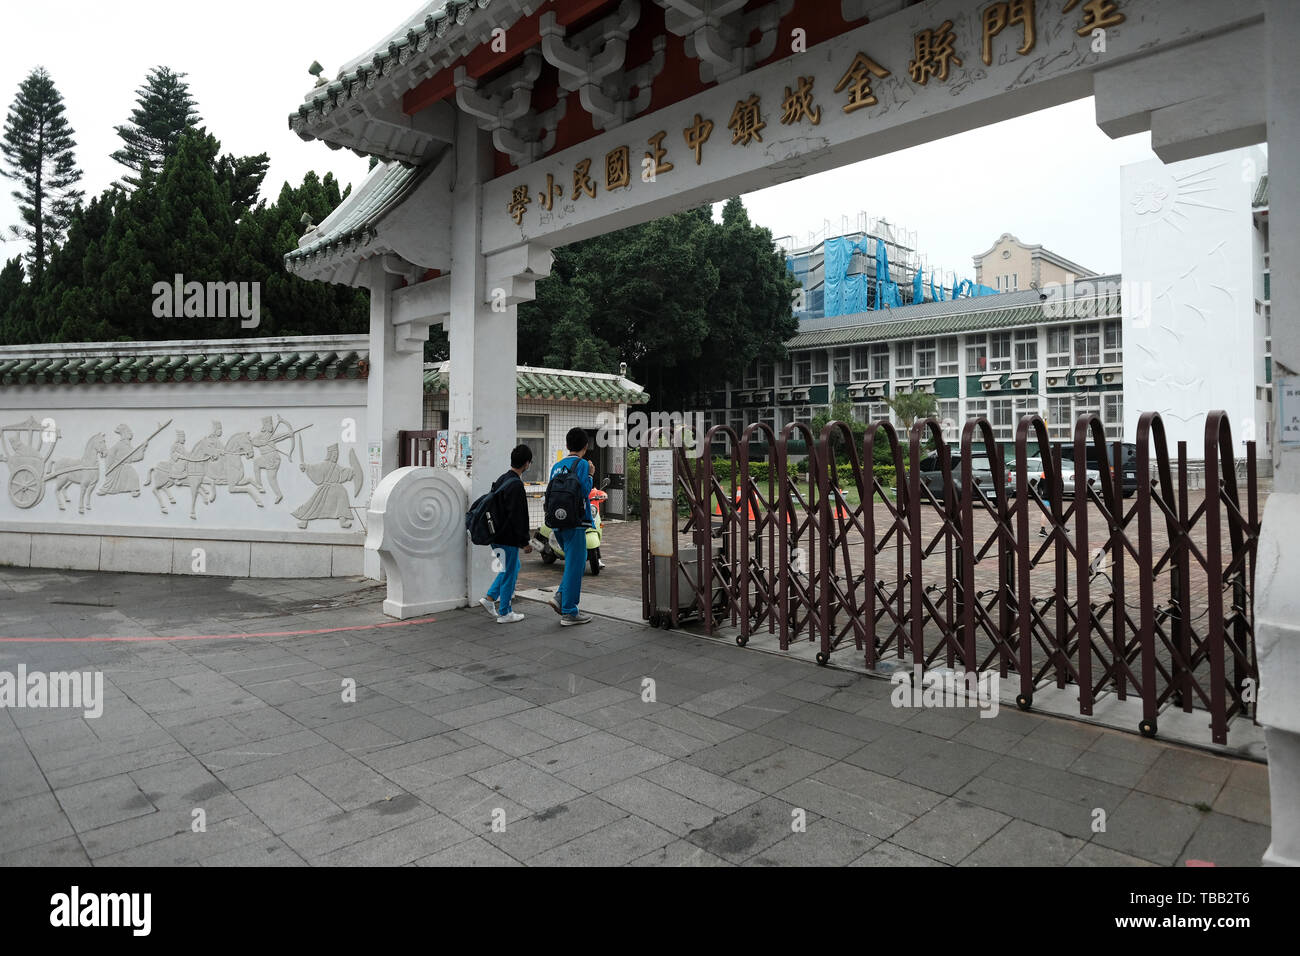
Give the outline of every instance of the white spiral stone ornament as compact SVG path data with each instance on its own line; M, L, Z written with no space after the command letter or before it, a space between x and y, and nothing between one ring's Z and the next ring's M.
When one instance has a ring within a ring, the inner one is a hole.
M383 478L374 493L368 515L367 550L378 552L387 580L387 597L384 603L384 613L402 619L467 605L467 550L464 517L468 507L468 492L464 476L457 471L427 467L406 467L395 470Z

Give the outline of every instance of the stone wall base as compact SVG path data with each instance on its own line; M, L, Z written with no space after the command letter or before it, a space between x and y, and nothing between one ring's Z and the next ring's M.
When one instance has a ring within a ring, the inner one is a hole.
M139 573L211 575L229 577L304 578L362 576L364 548L362 541L348 545L294 542L219 540L202 537L176 538L0 531L0 567L17 567Z

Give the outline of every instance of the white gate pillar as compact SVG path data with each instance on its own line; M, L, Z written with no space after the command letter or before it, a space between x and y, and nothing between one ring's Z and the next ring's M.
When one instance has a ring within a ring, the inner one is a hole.
M423 428L423 341L415 341L393 324L394 292L401 284L401 276L389 273L382 257L375 257L367 264L370 271L367 283L370 290L370 342L367 384L367 450L371 452L376 444L380 448L381 476L389 474L398 467L398 431ZM365 552L363 570L366 577L377 580L383 579L379 554L368 547ZM427 340L427 325L423 334Z
M492 481L509 467L509 455L517 440L517 303L532 299L534 281L550 273L550 251L525 245L486 257L482 253L482 185L492 174L492 149L489 135L479 130L473 118L463 114L458 117L456 179L452 201L452 265L450 279L449 354L449 440L459 449L463 436L470 436L470 462L458 459L458 469L468 472L470 501L489 491ZM470 545L460 529L467 555L466 603L476 600L488 587L494 574L490 549Z
M1272 335L1274 399L1274 490L1265 508L1256 573L1256 646L1260 675L1258 719L1264 725L1269 767L1272 841L1264 857L1264 864L1300 866L1300 693L1300 594L1295 585L1300 579L1300 444L1282 444L1280 395L1285 383L1300 384L1300 110L1300 76L1294 68L1295 51L1300 41L1300 7L1291 0L1267 0L1267 39L1266 100L1269 155L1269 230L1273 312ZM1300 412L1293 401L1286 410L1293 415Z

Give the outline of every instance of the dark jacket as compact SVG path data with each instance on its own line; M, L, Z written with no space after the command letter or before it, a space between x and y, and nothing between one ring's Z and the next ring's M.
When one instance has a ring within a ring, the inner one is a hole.
M498 545L505 545L523 548L529 544L530 534L530 525L527 499L522 479L512 471L507 471L492 484L493 491L504 485L504 490L498 498L502 513L502 526L492 543Z

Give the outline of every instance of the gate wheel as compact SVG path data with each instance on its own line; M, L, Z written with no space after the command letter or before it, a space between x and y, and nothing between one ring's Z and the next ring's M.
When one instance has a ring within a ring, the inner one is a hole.
M818 664L825 667L829 661L829 656L822 652L818 652L815 659Z
M1144 719L1139 723L1138 728L1141 735L1150 738L1154 738L1157 734L1157 723L1155 719L1148 720Z
M1026 712L1032 708L1033 700L1032 694L1028 695L1024 694L1019 694L1016 698L1016 703L1019 709Z
M743 635L738 635L735 639L737 646L744 647L748 644L748 638Z
M661 616L658 612L652 612L647 621L650 627L657 628L660 626Z

